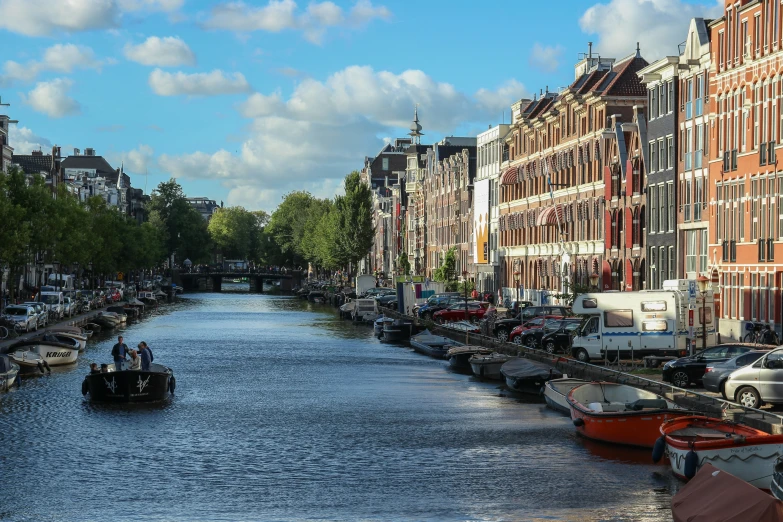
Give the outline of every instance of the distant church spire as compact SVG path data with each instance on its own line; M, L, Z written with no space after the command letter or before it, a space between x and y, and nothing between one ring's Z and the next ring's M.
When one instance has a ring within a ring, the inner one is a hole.
M410 127L411 132L408 133L412 140L412 144L416 145L420 144L420 137L424 135L421 133L422 127L419 123L418 115L417 112L418 104L416 104L414 114L414 118L412 123Z

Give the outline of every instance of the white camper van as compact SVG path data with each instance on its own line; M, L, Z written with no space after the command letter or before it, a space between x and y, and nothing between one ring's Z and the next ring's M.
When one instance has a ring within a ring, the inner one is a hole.
M50 273L48 279L48 286L53 286L59 291L75 290L74 280L73 276L64 274L60 274Z
M622 359L629 356L664 355L682 356L688 354L690 338L698 340L697 345L701 347L703 316L706 329L706 344L713 347L716 343L716 331L714 319L714 303L711 291L704 299L698 292L692 298L692 281L684 280L664 281L664 289L634 292L612 292L582 294L574 301L572 309L575 314L582 314L585 318L572 345L572 355L580 361L588 362L592 359L615 358L619 355Z
M41 291L38 295L36 300L44 304L48 311L53 311L60 320L65 316L65 301L63 292L51 291Z

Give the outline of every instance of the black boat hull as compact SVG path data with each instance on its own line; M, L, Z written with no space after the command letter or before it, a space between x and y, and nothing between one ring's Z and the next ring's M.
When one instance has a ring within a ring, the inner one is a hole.
M460 354L450 356L449 362L450 368L455 371L463 373L472 374L472 368L470 363L470 359L475 353L462 353Z
M410 344L414 349L416 351L434 358L444 359L451 345L429 345L411 340L410 339Z
M85 377L83 388L83 393L88 394L91 400L103 402L128 403L139 403L160 401L166 399L173 387L173 372L166 367L166 371L147 371L129 370L114 372L90 374Z
M402 342L410 339L413 327L412 323L406 323L402 324L384 325L382 340L388 342Z

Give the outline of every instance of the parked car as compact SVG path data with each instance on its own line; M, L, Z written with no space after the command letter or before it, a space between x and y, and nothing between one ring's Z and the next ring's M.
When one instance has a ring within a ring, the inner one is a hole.
M445 296L436 299L432 303L428 303L417 310L418 316L424 319L432 320L436 312L446 309L455 304L461 303L464 307L465 298L457 296Z
M571 318L561 320L559 328L548 333L545 331L541 339L540 344L543 349L550 354L561 353L570 353L572 341L581 323L581 318Z
M538 348L541 344L541 340L545 334L554 332L560 329L567 322L574 322L578 325L582 320L578 318L574 318L570 319L550 319L546 321L543 327L526 330L520 336L520 344L521 344L530 348Z
M429 297L425 303L417 304L413 305L413 314L419 317L418 310L424 306L434 303L438 300L443 298L452 297L460 297L462 294L458 292L444 292Z
M436 323L441 324L458 321L467 320L476 323L481 319L486 312L489 303L484 303L476 301L470 301L466 303L464 302L452 304L449 308L435 312L433 316Z
M38 302L26 302L22 304L33 307L36 312L39 327L46 327L49 322L49 311L47 307L44 303Z
M365 293L363 297L366 298L373 298L389 294L396 293L395 289L387 288L369 288Z
M724 393L724 386L730 374L736 370L744 367L755 362L769 351L764 350L754 350L723 362L715 363L707 366L702 381L704 389L711 392Z
M509 335L508 341L517 344L521 344L521 334L529 329L542 328L548 319L562 319L562 316L542 316L544 317L539 317L529 320L514 328Z
M17 330L21 330L28 332L38 329L39 322L38 313L33 306L26 305L8 305L3 312L3 317L7 320L13 322Z
M683 388L695 383L700 385L707 366L713 364L723 362L758 348L758 345L739 343L728 343L705 349L691 356L686 356L664 364L662 372L662 380Z
M730 400L735 401L745 407L758 408L765 403L776 404L783 403L783 349L779 348L768 352L754 363L743 368L738 369L731 373L725 384L724 389L725 396Z
M387 293L389 294L380 295L379 297L375 297L379 307L383 307L390 308L392 303L396 304L397 300L397 293Z
M503 342L511 340L510 335L513 329L521 324L537 317L554 316L562 317L570 315L570 308L557 305L547 305L545 306L525 306L514 318L500 319L495 321L494 330L493 334L499 341Z
M77 313L75 300L71 297L65 297L65 314L67 317L71 317Z

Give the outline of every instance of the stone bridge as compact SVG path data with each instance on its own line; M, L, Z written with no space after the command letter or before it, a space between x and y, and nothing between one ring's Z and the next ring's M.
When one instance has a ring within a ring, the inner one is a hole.
M277 280L281 281L280 288L282 292L290 292L294 286L301 285L303 276L301 272L234 272L226 271L224 272L196 273L179 273L178 276L181 282L182 287L186 292L199 290L201 281L211 281L212 291L217 292L222 292L222 284L224 279L248 279L250 284L250 292L259 293L263 293L263 286L265 281L273 281Z

